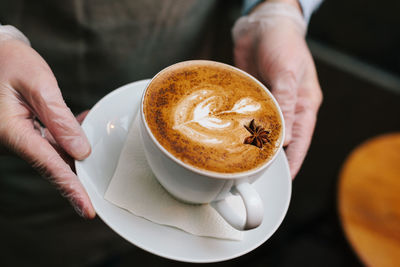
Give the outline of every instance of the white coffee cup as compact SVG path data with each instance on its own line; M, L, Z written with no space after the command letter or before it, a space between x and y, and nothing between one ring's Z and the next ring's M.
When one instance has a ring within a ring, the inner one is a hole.
M201 170L186 164L166 150L156 139L152 133L146 121L144 113L144 100L147 89L145 90L141 100L140 109L140 133L142 140L147 161L160 184L173 196L177 199L187 203L196 204L211 204L222 217L231 225L235 228L241 230L246 230L256 228L262 223L264 210L262 201L258 193L253 187L252 183L262 176L275 159L282 148L285 131L284 126L284 119L282 113L276 100L265 86L256 79L243 71L229 65L224 65L228 68L239 71L251 78L263 88L272 99L279 113L282 124L281 136L279 140L278 148L275 153L271 158L258 168L243 172L237 173L218 173ZM246 211L246 217L242 218L232 210L225 199L233 194L239 195L243 201ZM168 67L156 75L153 79L158 75L168 69Z

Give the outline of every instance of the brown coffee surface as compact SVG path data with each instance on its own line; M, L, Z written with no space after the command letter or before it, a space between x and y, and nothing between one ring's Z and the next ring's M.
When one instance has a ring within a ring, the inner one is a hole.
M258 83L244 74L224 64L207 61L189 61L176 64L159 73L150 83L145 94L143 109L146 121L155 138L164 148L181 161L198 169L221 173L235 173L247 171L258 167L270 159L277 149L281 140L282 124L279 114L272 99ZM254 118L256 124L269 131L268 141L260 148L250 144L245 144L244 140L252 134L243 126L248 126Z

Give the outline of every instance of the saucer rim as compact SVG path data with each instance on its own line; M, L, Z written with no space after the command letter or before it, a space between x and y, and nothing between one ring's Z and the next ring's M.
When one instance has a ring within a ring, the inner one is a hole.
M125 237L123 231L114 226L112 221L109 222L106 215L106 212L96 205L93 205L99 218L101 218L103 222L121 237L129 242L145 251L164 258L177 261L191 263L211 263L225 261L239 257L246 254L255 249L264 243L275 233L282 223L287 213L291 198L292 190L292 186L288 162L283 149L278 154L275 161L270 166L270 167L279 162L279 158L282 158L283 165L288 179L287 186L288 194L285 200L285 205L279 217L279 223L276 223L273 228L266 229L264 238L254 243L243 250L224 257L198 258L173 255L159 251L153 247L147 247L138 239L134 239ZM89 112L82 124L83 129L90 118L99 112L102 113L101 108L102 103L109 98L122 93L135 87L136 90L142 90L141 96L145 90L146 85L151 79L146 79L127 84L116 89L106 95L97 102ZM75 161L75 165L79 180L80 180L86 190L87 186L95 186L93 185L88 185L92 182L80 177L79 173L82 173L83 166L81 161ZM158 224L130 213L130 215L143 219L148 223L163 227L171 228L173 227ZM227 242L242 242L246 237L246 233L244 233L244 237L242 241L221 240ZM214 239L209 237L196 236L192 235L194 237L200 239ZM131 125L135 116L132 116L128 124ZM259 180L264 179L268 173L264 173ZM126 210L111 203L115 207L126 212ZM140 104L136 109L136 114L137 114ZM105 201L104 196L100 196ZM173 229L177 231L182 231L178 229ZM191 235L190 234L185 232L185 234ZM220 242L220 239L215 239Z

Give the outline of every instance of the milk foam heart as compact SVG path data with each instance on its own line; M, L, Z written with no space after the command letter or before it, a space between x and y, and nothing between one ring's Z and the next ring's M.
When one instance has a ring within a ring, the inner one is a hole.
M237 152L246 148L246 146L242 146L243 142L243 125L248 123L248 116L250 116L261 108L261 104L254 99L249 97L245 97L239 100L229 109L223 109L224 93L224 89L210 85L206 85L209 89L201 89L183 98L177 106L174 115L174 124L173 129L177 130L188 138L196 141L205 145L222 146L231 151ZM227 138L226 132L231 133Z

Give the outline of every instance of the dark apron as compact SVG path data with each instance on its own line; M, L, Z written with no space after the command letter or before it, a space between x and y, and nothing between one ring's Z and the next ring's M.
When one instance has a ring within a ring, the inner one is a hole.
M130 82L151 77L164 67L179 61L199 58L228 59L232 49L229 39L230 18L234 17L229 9L214 0L42 0L32 1L26 0L2 0L0 4L0 23L17 26L30 40L33 48L41 54L53 70L65 99L73 112L77 113L90 108L102 97L113 89ZM24 162L11 156L1 156L0 161L0 249L0 266L85 266L97 263L134 248L111 230L99 219L89 221L79 218L70 206L49 183L41 178ZM223 33L217 31L224 29Z

